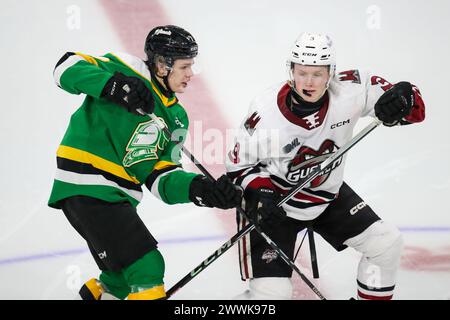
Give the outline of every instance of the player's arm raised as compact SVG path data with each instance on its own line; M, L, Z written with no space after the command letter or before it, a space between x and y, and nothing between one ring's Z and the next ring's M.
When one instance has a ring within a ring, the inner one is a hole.
M367 101L367 107L372 109L376 117L380 120L387 126L404 125L421 122L425 119L425 106L419 89L414 85L407 81L403 81L393 84L381 77L377 76L370 76L367 85L368 96Z
M66 52L57 63L53 73L56 84L61 88L70 93L75 94L83 93L94 98L104 98L113 103L122 106L128 111L138 115L142 115L154 112L154 104L153 97L150 90L146 86L143 80L137 77L127 76L119 72L111 73L106 66L109 62L109 59L105 57L96 57L77 52Z

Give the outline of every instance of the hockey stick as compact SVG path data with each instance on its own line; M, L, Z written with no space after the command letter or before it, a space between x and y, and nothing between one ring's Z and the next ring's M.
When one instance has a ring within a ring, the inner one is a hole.
M318 279L319 277L318 263L317 258L317 254L315 246L314 233L313 229L309 228L307 228L307 232L309 241L310 251L311 265L313 274L313 278Z
M280 206L286 202L300 190L315 178L349 150L364 137L378 126L381 122L377 120L369 125L359 133L340 149L321 164L315 171L311 172L305 181L301 182L286 196L276 205ZM188 274L184 277L167 291L167 299L182 287L195 277L209 265L236 243L246 234L255 229L255 224L250 224L240 231ZM321 293L315 287L300 271L290 259L263 233L262 234L266 240L280 255L300 276L307 284L321 299L325 299ZM214 179L205 168L197 161L193 155L183 148L183 150L205 175L212 179ZM159 124L161 128L170 134L170 132L163 124ZM237 208L239 212L241 212L247 217L246 213L241 208ZM160 123L154 114L152 118L156 123Z
M196 268L191 273L187 275L170 289L166 293L167 299L169 297L188 282L200 272L208 265L216 259L236 243L245 235L255 229L266 241L282 258L293 270L297 272L304 282L318 295L320 299L325 299L315 286L310 282L282 250L258 227L254 224L252 219L248 215L241 207L237 206L236 208L238 212L250 222L250 224L239 232L223 245ZM183 153L190 158L190 159L209 180L215 181L214 177L206 170L203 166L186 148L182 147ZM152 114L148 114L157 125L170 137L171 133L167 127L160 121L156 115Z
M238 212L250 222L249 227L242 230L223 245L188 275L181 280L173 287L165 293L168 299L171 295L194 277L202 270L202 266L206 266L208 265L238 241L246 234L255 229L266 241L282 258L293 270L297 272L302 279L316 294L321 299L326 299L313 284L306 277L281 249L257 226L253 222L253 221L245 211L241 207L237 206L236 208ZM214 177L208 172L186 148L182 147L182 150L209 180L215 181ZM170 137L171 133L165 125L153 114L149 114L153 121ZM281 207L281 204L277 205Z

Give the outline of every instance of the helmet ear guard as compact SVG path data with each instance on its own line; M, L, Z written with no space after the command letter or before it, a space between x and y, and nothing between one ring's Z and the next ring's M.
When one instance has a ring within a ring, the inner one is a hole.
M155 74L162 77L167 76L170 72L172 70L173 62L159 55L154 55L153 57L153 61L149 61L149 65L153 65ZM162 75L158 72L162 69L164 73L163 75Z

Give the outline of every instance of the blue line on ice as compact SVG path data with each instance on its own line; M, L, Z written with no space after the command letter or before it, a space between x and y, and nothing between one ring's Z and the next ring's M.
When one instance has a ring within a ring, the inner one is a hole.
M399 230L402 232L446 232L450 232L450 227L444 226L437 226L419 227L421 226L414 227L410 227L404 226L406 227L399 227Z
M55 258L66 256L70 256L82 254L89 252L89 248L85 247L84 248L80 248L65 250L43 253L31 255L22 256L0 259L0 266L24 262L40 260ZM160 245L180 244L196 242L201 242L221 240L224 240L228 237L225 235L217 235L213 236L198 237L180 238L173 238L165 239L158 241Z
M0 266L24 262L56 258L67 256L77 255L89 252L88 248L75 248L77 249L64 250L44 253L0 259ZM215 235L215 236L180 238L172 238L160 240L159 244L163 245L178 244L197 242L223 240L227 239L227 235ZM399 227L401 232L422 233L445 233L450 232L450 226L430 226L426 227L414 226Z

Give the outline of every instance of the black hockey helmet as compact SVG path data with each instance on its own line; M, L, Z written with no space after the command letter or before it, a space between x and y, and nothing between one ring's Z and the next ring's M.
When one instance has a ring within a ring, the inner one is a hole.
M165 26L158 26L151 30L148 35L145 42L145 51L148 61L152 64L154 63L154 59L156 55L162 56L169 67L171 67L176 59L187 59L196 57L198 53L198 46L195 40L191 34L182 28L172 25L167 25Z

